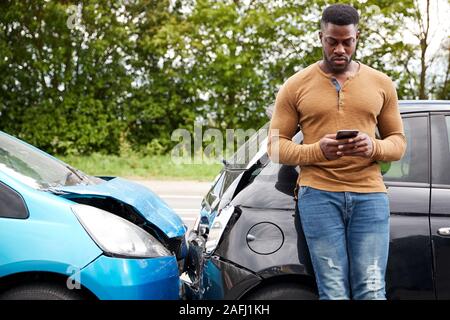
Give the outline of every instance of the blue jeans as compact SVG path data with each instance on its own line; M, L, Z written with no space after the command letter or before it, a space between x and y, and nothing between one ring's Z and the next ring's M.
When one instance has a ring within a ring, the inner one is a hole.
M385 299L385 275L389 245L389 218L390 214L388 198L386 193L329 192L303 186L299 189L298 200L298 205L301 222L309 250L318 288L320 299L371 299Z

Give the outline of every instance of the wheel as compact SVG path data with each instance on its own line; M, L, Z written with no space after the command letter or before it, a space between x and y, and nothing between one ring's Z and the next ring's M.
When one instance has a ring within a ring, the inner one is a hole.
M0 294L0 300L82 300L83 296L78 291L80 290L70 290L65 287L61 285L49 283L37 283L31 284L23 285L16 287L10 289Z
M318 298L317 294L310 289L301 285L293 283L294 284L284 283L282 284L272 284L264 287L250 294L245 298L248 300L317 300Z

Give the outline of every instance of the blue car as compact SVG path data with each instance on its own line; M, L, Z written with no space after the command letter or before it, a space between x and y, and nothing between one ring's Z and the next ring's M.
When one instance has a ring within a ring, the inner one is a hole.
M184 236L186 228L179 217L156 195L145 187L122 178L89 176L40 150L5 133L0 133L0 299L179 299L180 293L179 268L186 253Z

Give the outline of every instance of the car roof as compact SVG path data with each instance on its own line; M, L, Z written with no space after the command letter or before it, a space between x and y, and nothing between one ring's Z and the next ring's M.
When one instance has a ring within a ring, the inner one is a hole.
M429 112L450 111L450 100L399 100L399 108L401 113L408 113ZM266 107L266 113L270 119L272 116L274 107L274 103Z
M446 111L450 111L450 100L399 100L399 108L401 113L429 112Z

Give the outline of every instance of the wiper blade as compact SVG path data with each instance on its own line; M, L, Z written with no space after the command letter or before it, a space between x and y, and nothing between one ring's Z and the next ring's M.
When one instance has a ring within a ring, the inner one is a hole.
M82 172L77 169L74 168L68 165L65 165L65 167L75 175L78 179L84 181L82 180L86 180L85 179L83 175Z
M64 191L57 188L59 187L56 186L49 186L51 187L43 188L40 189L41 191L50 192L54 194L66 194L68 193Z

